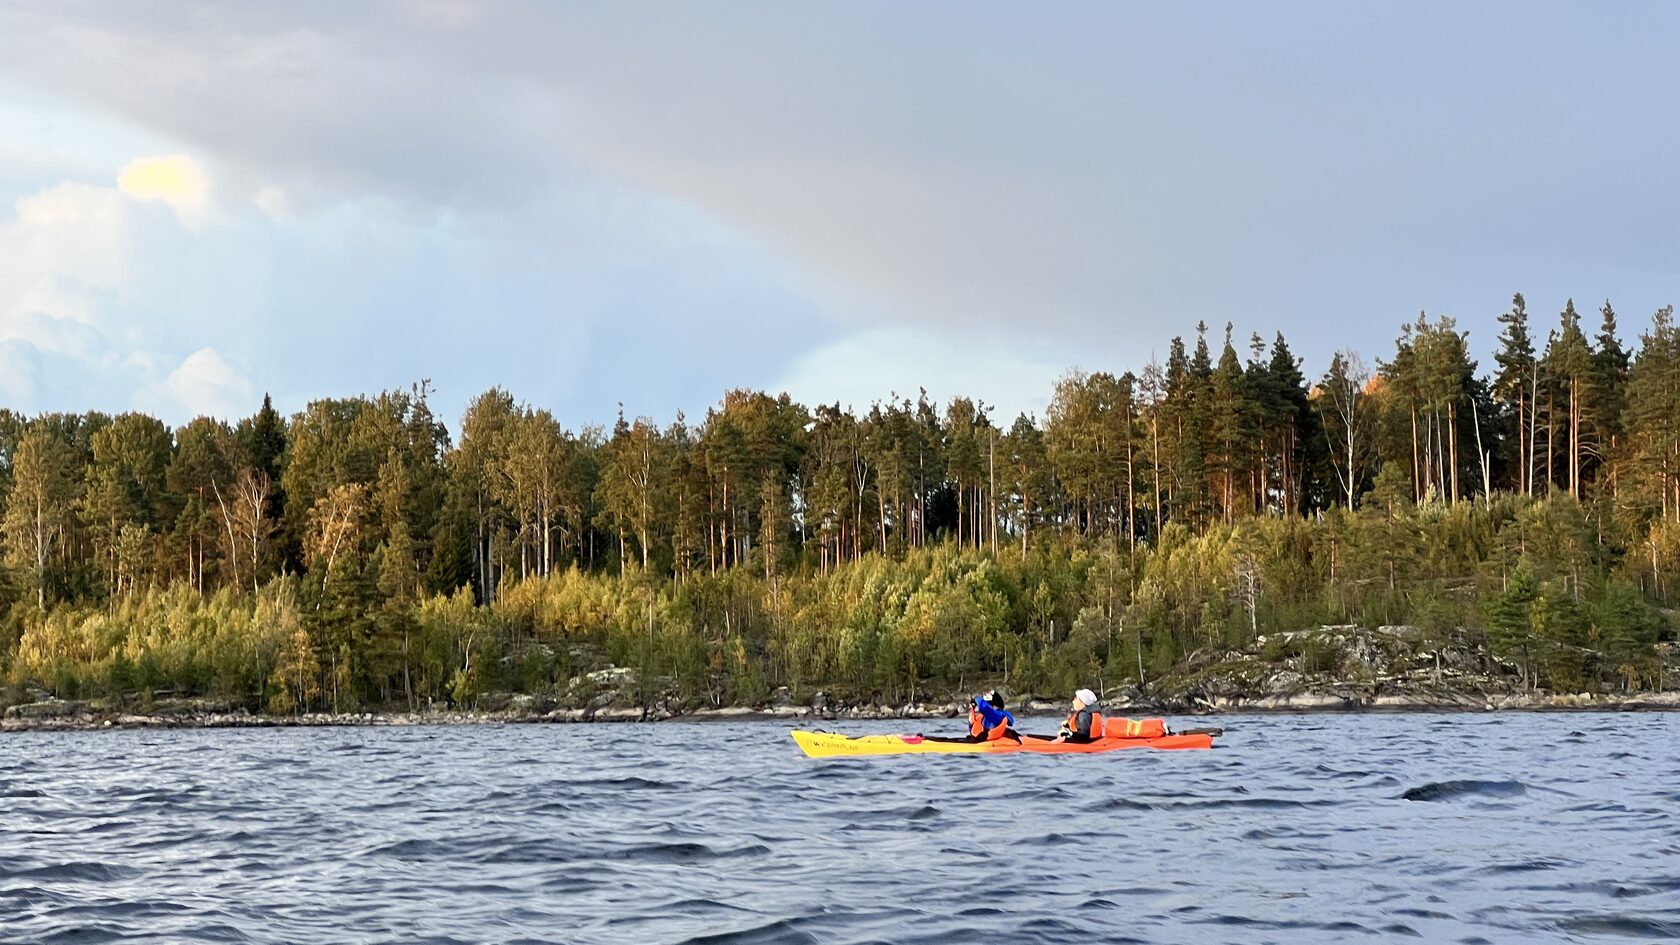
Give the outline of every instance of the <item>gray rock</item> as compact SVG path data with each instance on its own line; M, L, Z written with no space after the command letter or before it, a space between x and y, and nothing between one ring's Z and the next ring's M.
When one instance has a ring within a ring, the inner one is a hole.
M754 716L758 714L753 708L740 706L730 706L726 707L697 709L689 716L696 719L709 719L718 720L739 719Z
M548 712L556 707L556 702L553 697L543 693L531 694L521 693L511 696L506 706L507 711L523 714L540 714Z
M213 714L224 714L230 711L231 705L224 700L205 698L167 698L155 700L147 714L155 717L180 719Z
M1281 707L1290 709L1307 710L1339 709L1357 707L1357 703L1345 697L1327 693L1298 693L1283 698Z
M89 707L84 703L75 700L47 699L47 700L11 706L4 711L3 718L11 720L32 720L65 719L89 715Z
M1268 676L1261 685L1263 693L1276 695L1293 693L1301 688L1305 681L1305 677L1301 674L1292 670L1284 670Z

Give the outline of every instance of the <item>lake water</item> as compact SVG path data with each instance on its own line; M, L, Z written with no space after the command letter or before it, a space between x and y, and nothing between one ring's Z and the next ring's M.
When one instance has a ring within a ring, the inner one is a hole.
M766 723L42 733L0 737L0 942L869 943L1280 943L1374 941L1416 936L1431 943L1638 942L1680 939L1680 716L1643 713L1224 717L1225 736L1213 752L1123 752L1091 756L915 756L814 761L802 757L781 726ZM846 732L952 729L961 723L828 723Z

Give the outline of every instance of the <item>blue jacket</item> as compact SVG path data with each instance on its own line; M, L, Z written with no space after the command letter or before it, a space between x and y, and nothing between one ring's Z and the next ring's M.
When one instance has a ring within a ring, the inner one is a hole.
M975 696L976 707L982 717L985 728L989 730L996 727L999 723L1007 721L1012 727L1015 721L1011 713L995 708L981 696Z

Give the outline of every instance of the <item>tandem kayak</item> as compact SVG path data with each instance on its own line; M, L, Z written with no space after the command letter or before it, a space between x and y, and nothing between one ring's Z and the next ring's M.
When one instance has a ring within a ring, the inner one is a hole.
M1019 741L1010 739L976 742L930 738L919 735L874 735L854 737L835 733L792 730L790 734L806 756L815 758L907 754L1012 754L1016 753L1085 754L1137 748L1168 750L1207 749L1212 747L1217 730L1190 732L1146 738L1105 737L1088 743L1055 743L1048 739L1026 736Z

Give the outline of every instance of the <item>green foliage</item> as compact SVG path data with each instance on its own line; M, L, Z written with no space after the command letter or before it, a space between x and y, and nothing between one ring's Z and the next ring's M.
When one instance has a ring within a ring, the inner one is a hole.
M316 400L288 419L269 403L233 425L201 418L173 431L146 415L0 415L0 669L10 686L146 699L149 692L209 693L281 712L472 703L503 689L583 693L573 677L612 662L634 673L623 699L731 702L824 688L893 701L984 682L1058 693L1073 685L1154 684L1224 664L1265 637L1264 655L1328 673L1339 658L1332 635L1278 636L1338 624L1415 626L1417 646L1482 646L1533 686L1646 688L1665 678L1654 648L1680 583L1680 332L1665 308L1629 353L1608 302L1591 337L1571 301L1538 352L1523 297L1515 296L1487 377L1452 319L1419 316L1371 378L1356 352L1340 352L1313 386L1283 338L1172 339L1167 360L1134 373L1071 372L1054 387L1045 418L1000 423L980 400L890 399L864 413L748 390L730 391L697 423L638 418L568 430L554 414L493 389L472 401L453 445L422 384L373 396Z

